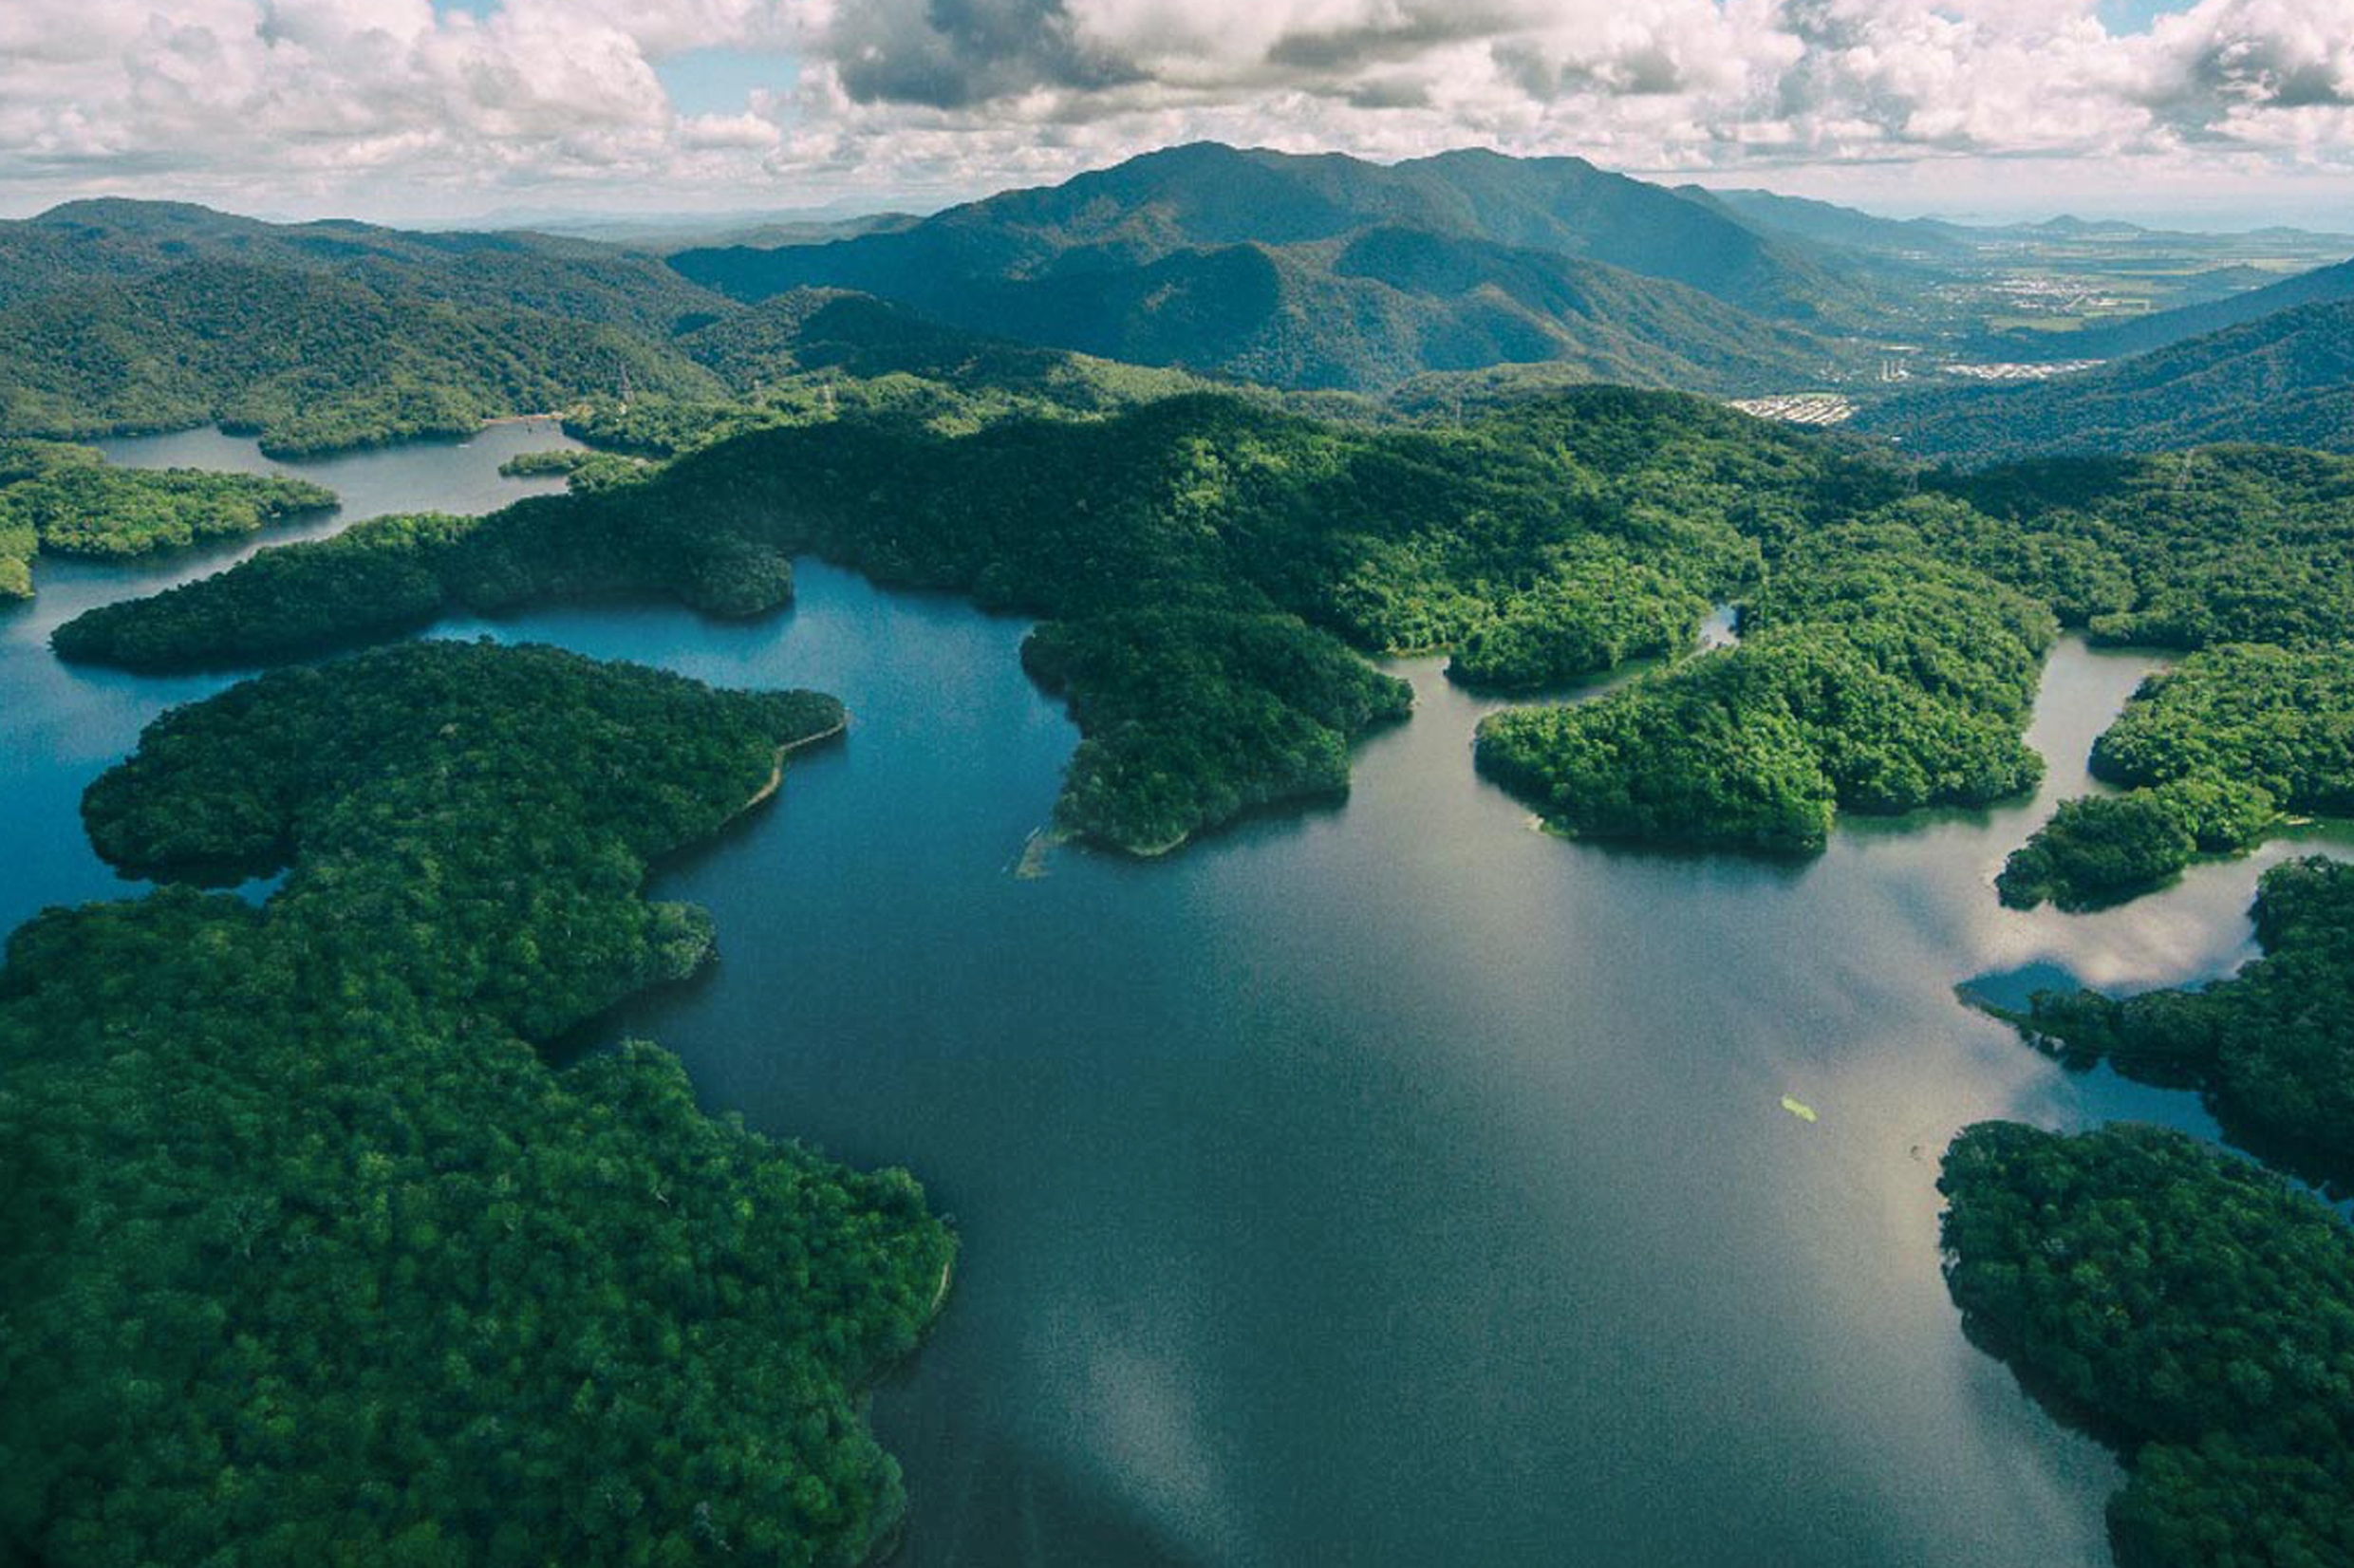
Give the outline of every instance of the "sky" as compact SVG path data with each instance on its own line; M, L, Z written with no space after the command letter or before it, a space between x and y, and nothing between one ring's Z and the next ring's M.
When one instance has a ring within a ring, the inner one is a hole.
M2277 222L2354 233L2354 0L7 0L0 8L0 213L22 215L90 194L186 199L270 216L351 215L438 224L495 214L927 209L1010 186L1045 183L1161 145L1201 140L1397 159L1471 144L1516 154L1573 154L1652 179L1764 187L1896 213L2005 218L2067 212L2228 228Z

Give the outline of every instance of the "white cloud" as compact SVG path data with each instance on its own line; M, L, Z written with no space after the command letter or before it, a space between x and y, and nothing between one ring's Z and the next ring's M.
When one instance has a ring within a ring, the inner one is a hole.
M2284 184L2354 175L2354 0L2202 0L2139 34L2111 34L2092 0L507 0L483 19L417 0L13 0L0 11L0 198L20 209L95 188L305 210L344 203L417 213L524 199L781 205L860 190L945 196L1059 177L1160 142L1199 137L1394 158L1476 141L1517 152L1574 152L1643 172L1920 167L1964 171L2033 157L2050 172L2108 170L2147 181L2219 168ZM713 48L800 55L798 78L729 112L682 114L663 91L663 62Z

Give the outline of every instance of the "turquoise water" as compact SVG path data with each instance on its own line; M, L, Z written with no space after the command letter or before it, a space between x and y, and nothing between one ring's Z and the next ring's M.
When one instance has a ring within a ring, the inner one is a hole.
M658 890L713 909L722 958L703 978L636 1004L600 1033L651 1035L683 1056L706 1104L860 1162L907 1164L965 1238L955 1297L933 1340L875 1402L875 1424L905 1464L914 1505L902 1561L914 1565L1068 1563L2099 1564L2112 1461L2033 1408L2000 1366L1965 1344L1937 1271L1935 1160L1955 1128L1989 1115L2073 1127L2125 1113L2207 1129L2193 1099L2059 1071L1952 999L1957 980L2050 963L2104 986L2167 983L2226 970L2251 951L2244 910L2258 870L2299 846L2194 871L2167 894L2089 918L2001 910L1990 878L2060 796L2083 789L2082 757L2150 663L2065 645L2054 659L2034 728L2052 775L2036 805L1845 830L1803 867L1613 851L1545 837L1469 767L1477 701L1415 660L1416 719L1364 747L1346 806L1255 823L1149 865L1058 849L1035 880L1011 873L1050 806L1074 731L1016 665L1021 625L803 563L796 608L747 626L657 608L550 611L437 634L543 641L737 684L816 684L850 702L848 740L795 761L779 802L658 872ZM72 800L159 708L217 685L65 672L38 645L59 611L148 583L98 571L43 576L44 601L0 625L8 922L45 903L123 891L80 845ZM495 478L497 431L470 446L375 455L388 505L482 504L524 490Z

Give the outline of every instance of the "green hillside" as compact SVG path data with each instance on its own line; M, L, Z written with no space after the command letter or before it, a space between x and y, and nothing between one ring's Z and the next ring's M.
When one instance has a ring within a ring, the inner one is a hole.
M588 242L523 234L422 234L346 223L272 225L183 205L109 200L75 203L24 222L0 224L0 258L18 265L0 293L0 434L71 438L215 423L258 435L271 455L293 456L473 431L487 418L567 408L586 437L647 451L671 452L728 430L882 408L965 428L1017 412L1091 414L1197 384L1180 375L1113 364L926 322L901 308L834 290L805 291L753 309L695 287L652 258Z
M2218 441L2262 441L2338 452L2354 452L2354 299L2302 306L2089 370L2030 384L1927 392L1864 407L1855 427L1891 437L1919 456L1976 463L2044 455L2144 453Z

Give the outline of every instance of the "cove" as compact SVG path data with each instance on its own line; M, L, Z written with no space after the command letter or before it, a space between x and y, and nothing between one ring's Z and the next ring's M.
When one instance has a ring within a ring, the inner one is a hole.
M224 569L265 546L332 533L364 517L402 511L487 512L522 496L561 491L562 479L511 480L496 474L499 464L517 452L576 445L547 420L494 424L467 442L421 443L296 463L266 459L253 440L208 429L94 442L111 462L140 468L192 467L301 477L336 491L343 504L336 512L256 536L117 564L47 556L35 562L36 598L0 609L0 798L9 802L4 877L0 877L0 928L10 929L47 905L120 896L128 889L90 850L77 819L80 795L90 780L131 750L141 728L164 709L217 691L236 679L234 673L152 679L57 662L47 645L53 628L94 605L147 594Z

